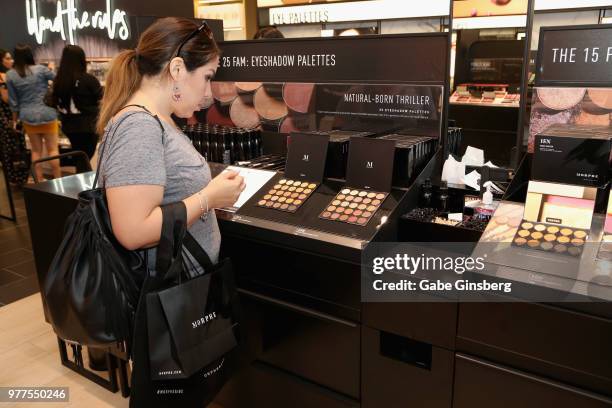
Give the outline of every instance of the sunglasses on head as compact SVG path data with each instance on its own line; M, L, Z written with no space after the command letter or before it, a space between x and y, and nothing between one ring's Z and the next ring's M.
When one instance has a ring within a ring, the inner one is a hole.
M175 57L179 57L183 47L184 47L186 43L197 35L203 32L207 35L208 38L212 40L213 38L213 34L211 29L205 20L203 20L201 25L182 41L177 50Z

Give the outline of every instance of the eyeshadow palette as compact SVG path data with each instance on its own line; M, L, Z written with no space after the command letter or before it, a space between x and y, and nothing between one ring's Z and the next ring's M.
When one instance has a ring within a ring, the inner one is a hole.
M319 216L320 219L330 220L363 226L367 224L374 215L388 195L388 193L368 191L364 190L345 188L339 192Z
M298 181L287 179L281 179L268 191L265 194L262 198L257 201L257 206L266 208L295 213L300 207L312 194L319 184L306 181Z
M560 254L574 256L580 256L588 236L588 231L564 226L561 226L523 220L519 226L518 230L513 239L513 246L522 247L550 252Z

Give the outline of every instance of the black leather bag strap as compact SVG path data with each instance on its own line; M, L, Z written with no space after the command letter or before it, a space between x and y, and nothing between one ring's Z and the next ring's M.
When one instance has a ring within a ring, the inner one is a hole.
M162 227L160 239L157 249L156 262L156 277L161 280L168 282L172 281L180 277L180 265L177 268L174 263L182 261L182 245L187 229L187 213L185 205L182 201L160 206L162 213Z
M187 230L183 243L186 248L191 255L202 264L206 271L211 271L214 267L214 265L208 254L206 252L190 233Z

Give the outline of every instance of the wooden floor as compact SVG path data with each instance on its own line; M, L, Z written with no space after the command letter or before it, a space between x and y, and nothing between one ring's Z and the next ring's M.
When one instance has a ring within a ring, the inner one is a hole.
M44 321L41 300L39 295L35 294L0 308L0 386L30 386L34 387L55 386L69 387L70 401L62 403L18 403L12 404L0 403L1 407L14 407L18 408L29 407L128 407L128 400L121 397L120 393L112 393L73 372L61 365L58 352L57 340L50 325Z

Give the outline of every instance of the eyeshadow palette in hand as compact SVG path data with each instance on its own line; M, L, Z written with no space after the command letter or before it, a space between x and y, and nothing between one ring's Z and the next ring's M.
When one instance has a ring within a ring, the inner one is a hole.
M257 202L256 206L288 212L296 212L300 207L317 188L319 184L306 181L299 181L287 179L282 179L269 190Z
M388 193L361 190L346 188L339 192L319 216L322 219L335 221L364 226L369 222L386 198Z
M513 240L513 246L518 247L523 247L561 254L575 256L580 256L588 236L588 232L586 230L554 225L538 222L534 222L523 220Z

